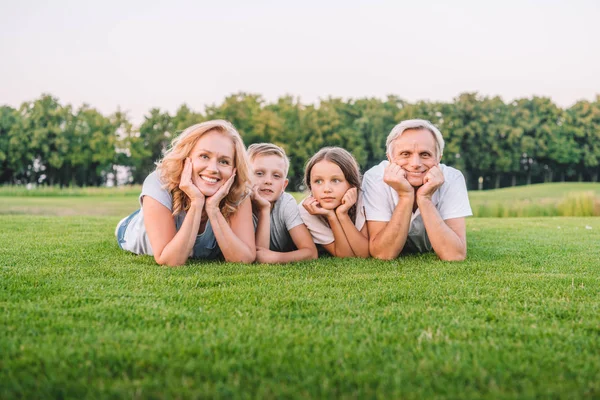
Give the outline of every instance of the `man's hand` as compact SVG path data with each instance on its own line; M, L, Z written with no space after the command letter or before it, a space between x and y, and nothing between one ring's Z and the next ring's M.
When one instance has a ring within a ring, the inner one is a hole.
M199 176L193 175L193 171L191 159L189 157L185 159L184 167L180 179L179 187L189 198L191 203L195 203L201 207L203 206L205 201L205 197L199 189Z
M336 214L347 214L349 209L357 202L358 191L357 188L351 188L346 191L343 197L340 205L336 209Z
M325 209L321 207L320 203L314 198L314 197L310 196L304 200L302 204L305 209L312 215L316 215L328 217L332 215L335 211Z
M271 205L270 201L261 196L258 192L258 188L259 187L255 186L252 191L251 194L251 199L253 207L257 210L270 210L271 206Z
M230 190L235 178L236 174L236 170L234 169L232 174L228 180L219 188L215 194L207 198L206 203L206 207L207 211L212 210L218 209L222 199L226 197Z
M414 189L411 185L406 178L406 171L396 164L391 161L385 169L383 179L385 183L395 190L400 197L409 197L414 195Z
M429 169L429 170L423 179L424 184L417 190L417 200L422 199L426 199L431 200L432 196L444 182L444 176L441 170L438 165L436 165Z

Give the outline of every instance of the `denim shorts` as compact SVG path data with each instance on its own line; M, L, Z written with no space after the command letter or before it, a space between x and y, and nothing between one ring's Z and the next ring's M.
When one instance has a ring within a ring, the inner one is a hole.
M123 220L122 220L117 228L117 240L120 248L123 249L123 243L125 243L125 233L129 224L134 217L140 212L140 208L130 215Z

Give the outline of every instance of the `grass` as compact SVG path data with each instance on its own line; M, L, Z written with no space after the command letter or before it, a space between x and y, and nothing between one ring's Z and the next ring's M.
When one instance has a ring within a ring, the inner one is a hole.
M550 183L483 191L470 191L469 196L474 217L529 217L552 216L600 216L600 183ZM20 186L0 186L0 195L5 203L5 210L0 210L0 214L23 214L32 213L42 215L126 215L138 207L137 198L140 192L140 186L130 186L115 188L75 188L61 189L57 187L39 187L30 189ZM303 193L292 193L298 202L307 195Z
M98 196L87 203L83 215L0 215L0 398L319 398L600 398L600 279L598 275L600 218L468 218L469 255L465 263L445 263L428 254L391 261L323 259L290 265L248 265L193 261L180 268L157 267L151 257L129 255L116 247L113 227L124 214L106 207L107 198ZM105 209L105 214L88 215L89 209ZM138 200L122 198L123 208Z
M600 183L550 183L482 191L469 191L469 197L474 216L479 217L528 217L551 216L600 216Z

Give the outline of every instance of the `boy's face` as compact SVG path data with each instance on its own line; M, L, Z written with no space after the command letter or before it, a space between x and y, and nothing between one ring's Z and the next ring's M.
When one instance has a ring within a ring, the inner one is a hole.
M258 189L260 196L272 203L276 202L284 191L288 183L285 172L285 163L283 159L276 155L263 155L261 156L256 156L251 162L254 172L254 182Z

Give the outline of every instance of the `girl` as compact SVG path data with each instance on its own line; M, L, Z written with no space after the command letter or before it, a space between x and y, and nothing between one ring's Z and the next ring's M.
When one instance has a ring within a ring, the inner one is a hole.
M317 152L308 162L305 168L304 183L312 195L302 201L299 207L299 211L313 238L314 242L322 246L332 255L338 257L361 257L365 258L369 256L368 243L368 234L362 202L362 196L359 192L361 185L361 177L358 164L351 154L344 149L337 147L326 147Z
M140 199L141 209L122 220L117 226L116 235L121 248L137 254L153 255L158 264L173 266L184 264L189 257L215 259L222 255L226 261L252 263L256 255L250 195L250 169L244 145L240 135L230 123L222 120L213 120L194 125L186 129L175 139L154 172L149 175L144 182Z

